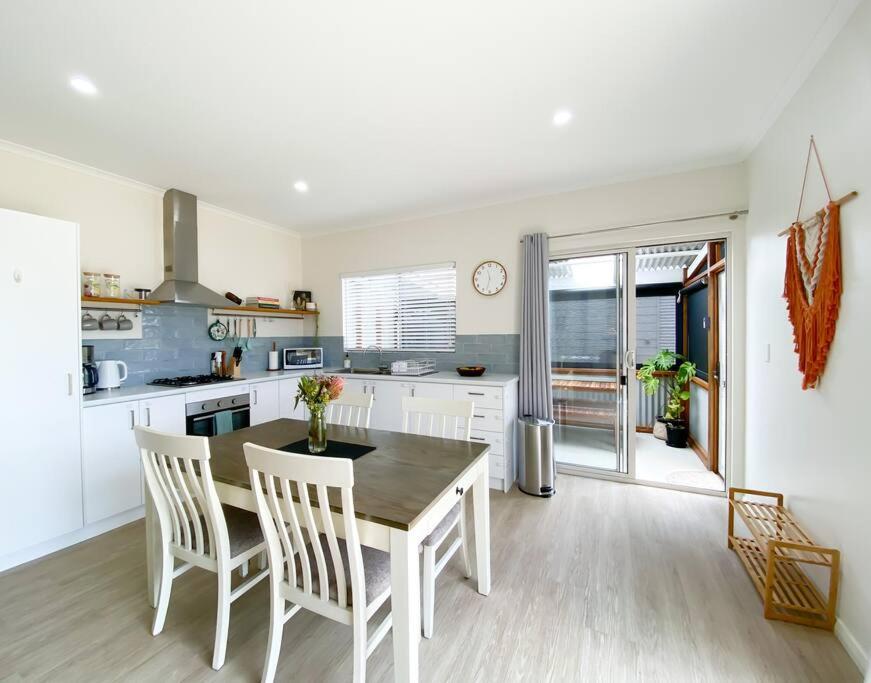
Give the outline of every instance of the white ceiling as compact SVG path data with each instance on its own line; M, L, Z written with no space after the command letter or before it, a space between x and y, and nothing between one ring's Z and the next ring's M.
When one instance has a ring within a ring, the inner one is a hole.
M830 38L824 28L856 0L600 0L596 2L564 0L302 2L298 0L218 1L3 0L0 32L0 138L162 187L176 187L196 194L204 201L303 232L358 226L486 204L635 177L737 161L746 156L808 70L810 47ZM94 98L75 93L67 83L77 73L91 78L101 92ZM575 112L572 123L560 129L550 125L554 111L564 106ZM306 179L311 189L305 196L291 189L295 180Z

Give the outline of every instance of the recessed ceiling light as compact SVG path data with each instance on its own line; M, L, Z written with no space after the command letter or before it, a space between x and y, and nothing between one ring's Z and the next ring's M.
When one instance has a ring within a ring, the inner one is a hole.
M98 90L94 83L84 76L75 76L70 79L70 86L79 93L86 95L97 95Z
M299 193L308 193L309 189L308 183L304 180L299 180L293 183L293 188Z
M573 116L572 112L567 109L559 109L554 113L552 121L553 125L557 127L561 127L566 125L572 120Z

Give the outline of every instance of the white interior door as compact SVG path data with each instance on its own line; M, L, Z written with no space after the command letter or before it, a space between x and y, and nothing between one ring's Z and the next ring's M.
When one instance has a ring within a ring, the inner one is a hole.
M4 338L3 391L0 425L3 437L0 459L4 476L0 478L0 511L5 522L0 527L0 557L83 527L80 416L81 405L80 296L78 257L78 225L64 221L0 209L0 297L10 332Z

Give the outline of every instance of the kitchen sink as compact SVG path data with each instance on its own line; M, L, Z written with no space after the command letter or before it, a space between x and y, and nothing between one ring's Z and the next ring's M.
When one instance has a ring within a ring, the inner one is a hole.
M343 368L343 369L334 370L334 374L357 374L380 375L390 375L389 371L380 371L376 368L353 368L349 369Z

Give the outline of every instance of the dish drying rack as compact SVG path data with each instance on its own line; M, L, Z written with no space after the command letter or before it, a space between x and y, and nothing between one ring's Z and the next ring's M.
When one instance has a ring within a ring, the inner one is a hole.
M390 369L392 375L407 376L421 376L436 373L436 361L429 359L411 359L413 360L392 361Z

